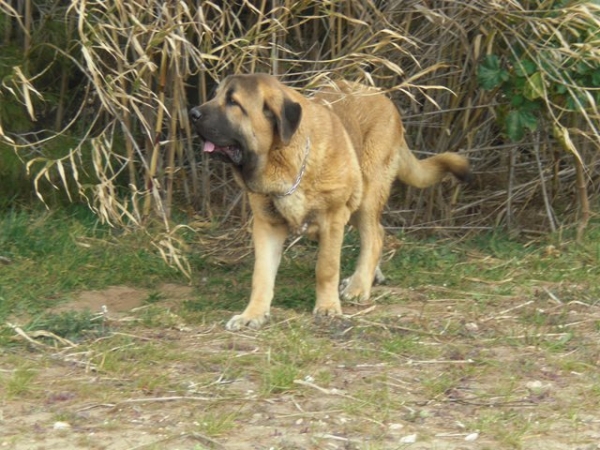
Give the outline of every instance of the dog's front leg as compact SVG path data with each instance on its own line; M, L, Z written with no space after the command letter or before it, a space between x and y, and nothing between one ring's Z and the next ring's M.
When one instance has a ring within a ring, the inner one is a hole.
M232 317L226 325L227 330L235 331L245 327L256 329L260 328L267 320L269 316L271 303L274 293L274 286L277 272L281 259L284 243L288 233L287 224L273 224L259 216L254 216L253 235L255 260L250 301L243 313Z
M316 305L314 311L315 315L340 315L342 312L338 288L340 276L340 259L345 225L344 214L340 212L339 214L328 214L320 221L319 228L319 243L318 258L316 268Z

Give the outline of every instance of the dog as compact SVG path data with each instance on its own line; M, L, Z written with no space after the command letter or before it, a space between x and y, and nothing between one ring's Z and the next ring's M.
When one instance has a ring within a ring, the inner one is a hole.
M203 142L203 151L222 158L231 164L235 181L247 192L253 215L252 232L255 258L250 299L245 310L228 321L226 328L233 331L248 327L257 330L268 320L277 272L286 238L290 234L306 233L319 240L316 267L316 301L314 311L316 315L333 316L342 314L340 298L362 302L370 297L372 285L385 279L378 265L382 252L384 232L380 219L395 179L421 189L439 182L450 174L465 182L471 174L468 159L456 153L446 152L420 161L407 147L401 117L393 102L377 89L349 81L331 82L310 99L268 74L231 75L220 83L213 98L189 111L191 123ZM354 273L340 284L340 260L344 230L347 222L357 228L360 235L360 252Z

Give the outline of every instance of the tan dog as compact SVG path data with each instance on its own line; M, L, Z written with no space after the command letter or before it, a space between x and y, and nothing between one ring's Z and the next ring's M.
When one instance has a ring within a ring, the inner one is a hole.
M341 315L340 290L342 298L363 301L369 298L373 281L382 281L383 276L378 266L382 251L384 231L379 221L393 181L397 178L409 185L424 188L440 181L450 172L463 181L469 176L469 162L457 153L445 153L420 161L408 149L400 116L394 104L376 89L343 81L324 88L313 98L307 98L267 74L231 75L221 83L213 99L190 111L191 120L204 142L204 151L221 157L232 164L236 181L247 191L254 216L253 233L255 260L250 301L244 312L233 317L225 326L231 331L244 327L259 328L268 318L284 242L289 233L307 232L318 238L319 248L316 269L316 315ZM344 228L349 221L360 230L361 250L354 274L340 285L340 259Z

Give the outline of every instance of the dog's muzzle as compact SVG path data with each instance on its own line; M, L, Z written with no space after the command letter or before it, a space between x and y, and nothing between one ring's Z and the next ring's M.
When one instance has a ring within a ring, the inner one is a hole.
M213 141L213 139L219 142L220 138L211 137L215 132L211 133L204 129L206 124L202 122L203 115L199 107L194 107L189 112L189 117L192 124L203 141L203 152L206 153L221 157L226 161L238 165L242 164L243 154L241 147L239 145L230 143L222 144Z

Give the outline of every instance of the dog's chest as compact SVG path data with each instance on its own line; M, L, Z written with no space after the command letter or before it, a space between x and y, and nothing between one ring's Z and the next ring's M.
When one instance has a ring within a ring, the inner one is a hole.
M293 196L277 198L272 201L272 213L282 218L289 227L290 233L298 235L307 233L312 234L317 232L316 214L309 209L305 200L302 193L298 192Z

